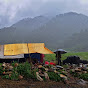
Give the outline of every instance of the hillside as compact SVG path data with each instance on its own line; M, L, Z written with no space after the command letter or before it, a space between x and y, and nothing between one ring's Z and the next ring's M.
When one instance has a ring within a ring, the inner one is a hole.
M0 32L0 44L13 43L17 43L30 42L29 37L32 37L30 35L33 30L35 31L36 30L40 27L46 24L49 20L49 19L43 16L36 16L38 17L30 18L26 18L22 20L21 20L18 22L14 24L10 27L6 27L1 29Z
M67 13L58 15L50 20L48 18L41 16L39 16L37 17L24 19L14 24L10 27L1 29L0 32L0 44L9 43L13 43L30 42L30 43L37 42L44 42L48 48L54 48L52 49L60 48L64 48L60 45L64 45L61 43L69 38L68 37L72 36L72 34L76 33L80 33L81 29L82 30L88 29L88 16L85 16L85 15L72 12ZM65 46L63 47L66 48L71 48L69 47ZM67 41L66 46L68 43Z
M44 42L48 45L47 46L51 48L51 47L54 48L59 48L61 46L61 42L62 42L68 38L70 36L75 33L78 33L82 30L88 29L88 17L84 15L70 12L71 13L67 13L58 15L51 20L44 26L43 26L39 29L33 32L32 35L36 35L34 36L33 36L35 40L39 42L42 41L40 42Z
M72 50L73 51L84 52L88 52L88 40L87 42L88 38L88 30L84 30L86 31L81 31L80 33L76 33L72 35L72 36L65 40L63 44L62 43L63 46L61 47Z
M17 30L23 31L24 30L28 32L28 31L32 31L42 26L47 23L49 19L47 17L41 16L36 16L38 17L31 18L27 18L23 19L16 23L12 25L12 27L16 27Z

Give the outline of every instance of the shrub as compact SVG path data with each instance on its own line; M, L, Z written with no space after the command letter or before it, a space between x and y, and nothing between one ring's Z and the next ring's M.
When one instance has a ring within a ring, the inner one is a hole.
M15 67L15 63L17 63L15 60L14 62L10 64L14 67Z
M14 67L11 75L9 78L11 80L18 80L18 77L19 75L17 71L17 67Z
M17 71L19 75L23 75L25 77L29 77L30 74L31 76L31 68L29 63L27 62L23 63L25 64L19 64L17 68Z
M4 68L0 66L0 75L2 75L4 71L3 69Z
M29 63L27 62L23 63L25 64L19 64L17 68L17 71L19 75L22 75L26 78L36 78L36 70L31 70L31 67Z
M15 72L16 73L12 73L10 77L9 78L9 79L14 80L18 80L19 78L18 79L19 74Z
M60 81L61 80L60 75L53 72L47 72L50 79L51 80L56 81Z
M88 73L83 73L85 74L82 74L78 77L85 80L88 80Z
M3 76L2 77L2 78L9 79L9 75L5 75Z

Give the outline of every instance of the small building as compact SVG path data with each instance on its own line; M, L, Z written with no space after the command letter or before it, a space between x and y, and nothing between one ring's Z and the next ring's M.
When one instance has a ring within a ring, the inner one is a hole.
M53 54L53 52L47 48L46 48L44 43L20 43L16 44L10 44L0 45L0 61L1 59L3 63L3 60L14 60L12 59L17 60L15 59L19 60L20 58L20 60L24 58L25 58L25 54L39 53L42 54Z

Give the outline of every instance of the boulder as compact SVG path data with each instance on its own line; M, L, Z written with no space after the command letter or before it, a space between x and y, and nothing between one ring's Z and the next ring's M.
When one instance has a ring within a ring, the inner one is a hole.
M83 80L84 79L79 79L77 82L77 84L86 85L88 82Z
M45 71L48 71L50 69L46 68L45 67Z
M87 71L87 68L85 67L80 68L84 71Z
M57 68L62 69L63 69L63 67L58 65L56 65Z
M44 71L45 79L49 80L49 77L47 73L45 72Z
M38 65L38 68L42 68L43 66L42 65Z
M38 72L36 72L37 79L40 81L42 81L44 80L40 77Z
M13 70L13 66L8 66L8 70L12 71Z
M20 76L17 78L22 79L23 79L23 76L22 75L18 75Z
M3 62L2 66L6 68L6 64L7 63Z
M75 68L75 72L81 72L81 68L77 67Z
M65 75L61 74L60 73L60 77L64 79L65 80L67 80L67 77Z
M16 62L14 66L16 67L20 64L17 63Z

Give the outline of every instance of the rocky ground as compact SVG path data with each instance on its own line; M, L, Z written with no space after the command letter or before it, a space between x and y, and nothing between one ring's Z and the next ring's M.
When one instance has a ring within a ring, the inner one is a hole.
M80 79L77 77L78 78L74 77L71 73L70 75L70 70L73 74L75 73L80 74L84 74L84 73L88 74L88 66L86 65L79 66L79 67L75 65L67 65L64 67L56 65L58 66L54 66L50 67L48 65L44 66L40 65L36 66L33 66L32 70L33 69L36 67L38 68L38 71L36 75L37 76L37 80L29 79L26 78L26 80L22 75L18 81L6 79L2 79L2 77L0 77L0 88L88 88L88 80L86 81L82 79ZM53 72L60 75L61 78L65 80L63 81L58 81L60 82L52 81L51 81L47 74L45 74L46 72L47 73L48 72ZM13 68L14 67L8 64L5 63L1 66L4 66L2 67L8 71L6 72L4 72L3 75L11 74L9 71L10 69L10 72ZM47 80L44 81L44 80L40 77L44 75L45 77ZM43 72L42 69L45 70L45 71L44 74L42 74ZM18 66L17 62L15 65ZM63 75L64 74L66 75Z

